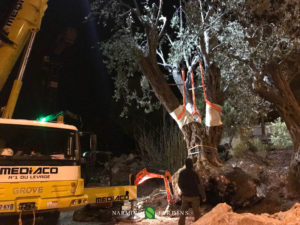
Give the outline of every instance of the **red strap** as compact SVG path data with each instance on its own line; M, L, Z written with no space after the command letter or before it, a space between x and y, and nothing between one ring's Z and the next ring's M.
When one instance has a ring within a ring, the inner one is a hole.
M194 84L194 80L193 71L191 71L191 75L192 89L192 97L193 101L194 111L191 116L194 117L192 116L197 115L201 122L201 116L198 111L196 106L195 91Z
M200 69L202 82L203 88L203 90L205 101L209 106L219 112L223 111L221 110L223 109L219 106L214 104L207 99L205 87L203 72L202 64L200 60L199 63Z

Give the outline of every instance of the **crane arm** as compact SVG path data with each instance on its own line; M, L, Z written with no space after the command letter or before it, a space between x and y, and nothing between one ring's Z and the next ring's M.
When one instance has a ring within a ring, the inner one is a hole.
M148 172L146 168L145 168L139 172L136 176L134 181L134 185L136 186L140 185L146 181L147 180L154 178L160 178L164 180L165 187L167 196L168 202L172 204L174 203L173 194L172 182L172 178L170 172L166 171L165 170L165 174L157 174L149 172Z
M24 47L28 41L30 37L32 32L37 32L40 28L42 18L47 7L47 0L17 0L17 1L8 19L6 24L4 25L3 30L7 36L7 40L3 40L3 36L0 46L0 91L1 91L10 73L21 53Z

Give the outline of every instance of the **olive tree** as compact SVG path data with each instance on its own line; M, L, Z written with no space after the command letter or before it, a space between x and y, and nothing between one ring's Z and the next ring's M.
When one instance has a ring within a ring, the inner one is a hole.
M96 1L93 6L98 14L107 21L113 24L113 35L102 47L102 52L106 55L108 68L117 74L115 81L117 88L115 96L117 99L123 97L128 104L134 103L148 111L153 107L153 93L177 123L184 136L189 154L194 160L198 174L204 178L209 190L215 195L224 199L234 193L238 189L243 189L247 194L238 193L239 197L235 197L236 204L244 205L250 199L255 199L256 193L256 183L248 175L241 171L224 165L220 160L217 153L217 146L221 139L223 127L219 113L212 107L207 106L205 124L203 125L201 119L193 116L196 108L193 106L190 74L193 70L199 77L199 60L202 63L206 87L207 100L221 109L229 92L230 86L239 83L238 87L242 87L241 83L247 87L247 79L236 79L235 72L232 68L234 63L229 60L217 51L224 37L232 38L229 34L234 28L235 23L231 24L223 18L231 13L234 8L233 4L215 1L194 1L180 2L174 6L173 20L169 16L164 15L163 1L119 1L115 0L106 2ZM185 93L186 105L182 106L175 91L168 83L175 81L180 92ZM128 89L129 82L132 77L138 77L141 88ZM180 70L183 66L188 78L183 83ZM179 173L175 173L174 181L175 190L178 190L176 180ZM238 73L244 73L246 69L240 66ZM216 115L213 119L209 120L210 114ZM232 28L225 28L228 24ZM238 92L243 88L236 88Z

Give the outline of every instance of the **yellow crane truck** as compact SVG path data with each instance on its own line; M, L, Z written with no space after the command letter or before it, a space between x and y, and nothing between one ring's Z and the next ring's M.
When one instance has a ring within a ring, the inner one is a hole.
M3 87L17 60L23 51L23 57L17 78L14 83L6 106L2 108L2 117L0 121L0 216L29 213L55 212L75 209L87 204L102 203L108 203L116 201L133 200L137 198L136 186L132 185L124 186L114 186L85 188L83 179L81 175L81 166L82 160L80 148L79 132L75 126L67 125L60 122L53 123L16 119L12 119L14 110L22 84L22 79L36 32L39 30L42 18L47 7L47 0L17 0L1 32L0 43L0 92Z

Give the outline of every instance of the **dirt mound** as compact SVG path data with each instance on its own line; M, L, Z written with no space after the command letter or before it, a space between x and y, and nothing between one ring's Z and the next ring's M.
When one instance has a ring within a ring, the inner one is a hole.
M233 212L231 207L225 203L219 204L209 212L202 217L193 224L196 225L300 225L300 204L296 203L291 209L285 212L280 212L272 215L268 214L263 214L257 215L249 213L245 213L239 214Z

